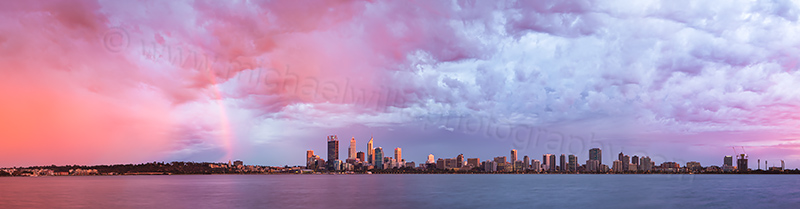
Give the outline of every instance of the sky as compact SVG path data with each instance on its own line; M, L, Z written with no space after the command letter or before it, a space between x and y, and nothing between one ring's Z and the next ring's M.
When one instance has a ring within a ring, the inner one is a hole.
M747 152L753 169L758 159L772 166L800 167L800 22L800 2L784 0L740 1L736 0L592 1L541 0L537 1L320 1L310 0L284 1L51 1L1 1L0 11L0 166L124 164L128 163L184 161L217 162L239 159L254 165L303 165L307 149L326 157L326 136L337 135L340 141L340 159L346 158L350 138L356 138L358 151L366 151L366 142L373 136L375 145L389 151L401 146L406 161L424 162L429 153L438 158L452 158L459 154L484 160L508 155L512 148L536 160L546 153L576 155L580 163L588 159L588 149L601 147L607 165L620 153L651 157L656 164L666 161L680 162L699 161L703 166L721 165L724 156Z

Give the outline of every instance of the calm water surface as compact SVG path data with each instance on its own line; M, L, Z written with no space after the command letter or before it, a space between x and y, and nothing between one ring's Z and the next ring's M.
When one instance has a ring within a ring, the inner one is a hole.
M175 176L14 177L0 178L0 208L354 208L358 207L375 208L800 208L800 175L183 175Z

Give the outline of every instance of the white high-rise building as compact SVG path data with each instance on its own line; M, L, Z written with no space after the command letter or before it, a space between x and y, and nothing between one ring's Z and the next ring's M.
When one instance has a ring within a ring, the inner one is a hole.
M436 163L435 159L433 154L429 154L428 158L426 162L427 163L431 164Z
M348 159L355 159L356 157L356 142L354 137L353 137L350 142L350 144L348 152Z

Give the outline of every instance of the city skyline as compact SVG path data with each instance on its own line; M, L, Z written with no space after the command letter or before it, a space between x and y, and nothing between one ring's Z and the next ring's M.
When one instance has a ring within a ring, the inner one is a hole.
M800 8L794 1L718 1L686 2L662 0L628 2L612 1L474 1L470 0L398 2L394 1L141 1L82 0L74 1L0 1L0 69L5 76L0 81L0 140L0 167L64 164L106 164L161 161L223 162L236 158L263 165L304 164L297 154L312 149L320 153L328 147L317 143L320 135L341 134L341 141L355 137L361 150L369 135L379 139L385 156L393 156L395 147L418 162L433 151L442 156L465 154L489 158L512 149L539 161L543 153L564 154L574 153L582 161L591 147L601 147L607 165L620 152L650 156L657 161L696 161L717 164L721 155L737 156L730 147L745 147L748 154L773 164L783 159L788 167L800 167L800 55L800 22ZM352 154L346 141L338 145L341 160Z
M782 169L793 169L785 166L785 160L777 160L780 164L765 164L761 167L761 158L753 158L745 153L738 154L734 156L728 155L722 156L719 164L705 162L698 162L697 160L677 161L653 161L651 157L647 155L635 155L631 156L622 152L617 154L617 158L609 163L602 161L602 149L598 148L591 148L586 152L587 154L585 163L581 163L577 155L573 153L557 153L559 154L548 153L542 154L542 160L531 159L528 155L524 154L524 158L519 158L518 150L512 148L508 156L499 155L491 157L487 157L482 159L495 159L489 161L502 161L512 163L512 166L519 166L514 163L521 159L526 159L522 163L527 167L532 165L536 161L542 165L542 171L569 172L577 171L579 167L583 166L583 169L598 170L604 166L608 169L625 171L641 169L651 170L654 166L663 166L663 163L675 163L677 168L684 167L689 167L694 164L704 167L715 166L730 172L735 169L740 172L745 172L753 166L757 168L751 170L758 170L762 169L766 170L770 167L779 167ZM438 157L433 153L426 155L423 161L407 160L402 157L402 147L395 147L393 156L378 155L392 160L413 163L420 162L415 165L429 164L431 163L438 164L437 161L452 159L447 157ZM480 162L481 157L471 156L460 153L453 159L462 159L459 161L465 165L470 164L468 159L475 159ZM313 150L307 150L306 159L306 163L310 159L314 152ZM368 148L374 146L374 137L370 137L370 139L367 143ZM332 139L337 140L335 135L328 135L328 144L330 144ZM379 169L385 169L382 164L386 162L382 160L376 163L381 164ZM373 151L382 150L382 146L377 146ZM749 159L756 160L756 165L751 162L747 163ZM351 137L351 145L355 143L355 137ZM372 163L360 158L360 162ZM355 162L348 161L340 163L348 163L355 164ZM338 151L334 151L332 155L338 155ZM338 159L329 155L328 159ZM593 161L597 161L596 165L592 166ZM735 153L737 148L732 147ZM737 162L733 163L734 157ZM637 168L629 168L631 166Z

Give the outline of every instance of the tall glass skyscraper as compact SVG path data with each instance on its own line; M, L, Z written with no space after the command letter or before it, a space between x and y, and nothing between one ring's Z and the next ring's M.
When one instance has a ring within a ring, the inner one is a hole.
M338 137L335 135L329 135L327 139L327 149L328 159L327 161L329 166L328 167L332 168L334 164L333 162L339 159L339 144Z
M597 160L601 165L603 164L602 159L602 152L600 148L592 148L594 149L590 149L589 154L589 160Z
M373 147L373 139L372 136L367 144L367 159L368 163L373 164L375 159L375 155L374 151L375 151Z
M375 148L373 153L374 157L374 163L375 169L384 169L383 166L383 155L384 155L383 151L381 147L377 147L379 148Z

